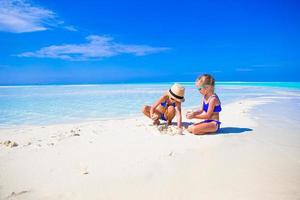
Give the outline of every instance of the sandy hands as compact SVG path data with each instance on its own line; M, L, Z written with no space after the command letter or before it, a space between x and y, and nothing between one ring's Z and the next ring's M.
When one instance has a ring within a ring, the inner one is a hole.
M186 118L189 119L193 119L193 118L195 114L193 111L188 111L186 114Z

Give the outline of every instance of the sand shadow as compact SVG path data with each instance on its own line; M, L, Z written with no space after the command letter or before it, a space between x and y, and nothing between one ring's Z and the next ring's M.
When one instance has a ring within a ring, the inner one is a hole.
M221 127L219 131L218 130L218 134L239 134L251 131L252 131L254 130L249 128L235 127Z
M185 128L186 128L191 125L195 123L189 122L182 122L182 126ZM169 125L173 126L177 126L177 122L173 122ZM159 124L161 125L167 125L167 122L163 122L161 123Z
M209 133L204 135L210 135L227 134L240 134L252 131L254 130L250 128L236 127L223 127L221 126L220 130L216 133ZM187 127L191 125L196 123L188 122L182 122L182 126L187 129ZM172 122L171 125L176 126L177 123L176 122ZM168 125L166 124L168 123L164 122L159 125Z
M195 123L189 122L182 122L182 126L186 128L188 128L188 126L189 126Z

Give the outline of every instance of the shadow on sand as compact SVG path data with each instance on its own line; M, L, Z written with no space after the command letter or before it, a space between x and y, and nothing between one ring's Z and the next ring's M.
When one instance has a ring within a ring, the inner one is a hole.
M189 122L182 122L182 126L186 128L188 128L188 126L189 126L195 123Z
M240 134L246 132L252 131L254 130L249 128L233 127L221 127L217 134Z
M223 134L241 134L247 132L253 131L254 130L250 128L234 127L221 127L219 131L216 133L212 133L212 135ZM182 126L186 128L190 125L195 124L191 122L182 122ZM177 123L173 122L172 123L171 125L176 126ZM167 125L166 123L162 123L161 125Z
M247 132L253 131L254 130L250 128L236 127L221 127L219 131L216 133L214 134L241 134ZM194 124L190 122L182 122L182 126L184 126L186 128L190 125Z

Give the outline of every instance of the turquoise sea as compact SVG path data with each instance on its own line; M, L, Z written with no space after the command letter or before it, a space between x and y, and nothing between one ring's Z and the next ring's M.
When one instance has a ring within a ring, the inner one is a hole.
M13 86L0 86L0 128L12 127L20 125L43 125L68 122L76 122L84 120L96 119L119 118L141 116L140 112L142 105L151 104L159 98L173 83L135 83L133 84L101 84L79 85L35 85ZM287 96L300 96L300 82L219 82L216 86L216 92L219 96L223 104L227 104L236 100L240 99L270 96L286 95ZM195 107L200 105L201 97L195 87L193 82L181 82L186 88L186 100L182 107Z

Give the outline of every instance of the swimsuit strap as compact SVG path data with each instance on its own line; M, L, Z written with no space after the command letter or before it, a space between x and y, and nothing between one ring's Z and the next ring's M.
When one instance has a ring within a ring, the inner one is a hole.
M217 95L212 94L214 95L212 95L207 99L207 103L205 103L205 98L203 96L203 101L205 104L209 104L209 102L211 98L212 97Z
M213 97L219 98L218 97L216 94L213 94L209 97L208 101Z
M221 103L218 96L219 95L213 94L208 98L208 104L209 102L212 97L216 97L218 99L219 103L220 106L221 104ZM218 106L218 105L217 104L217 106Z

